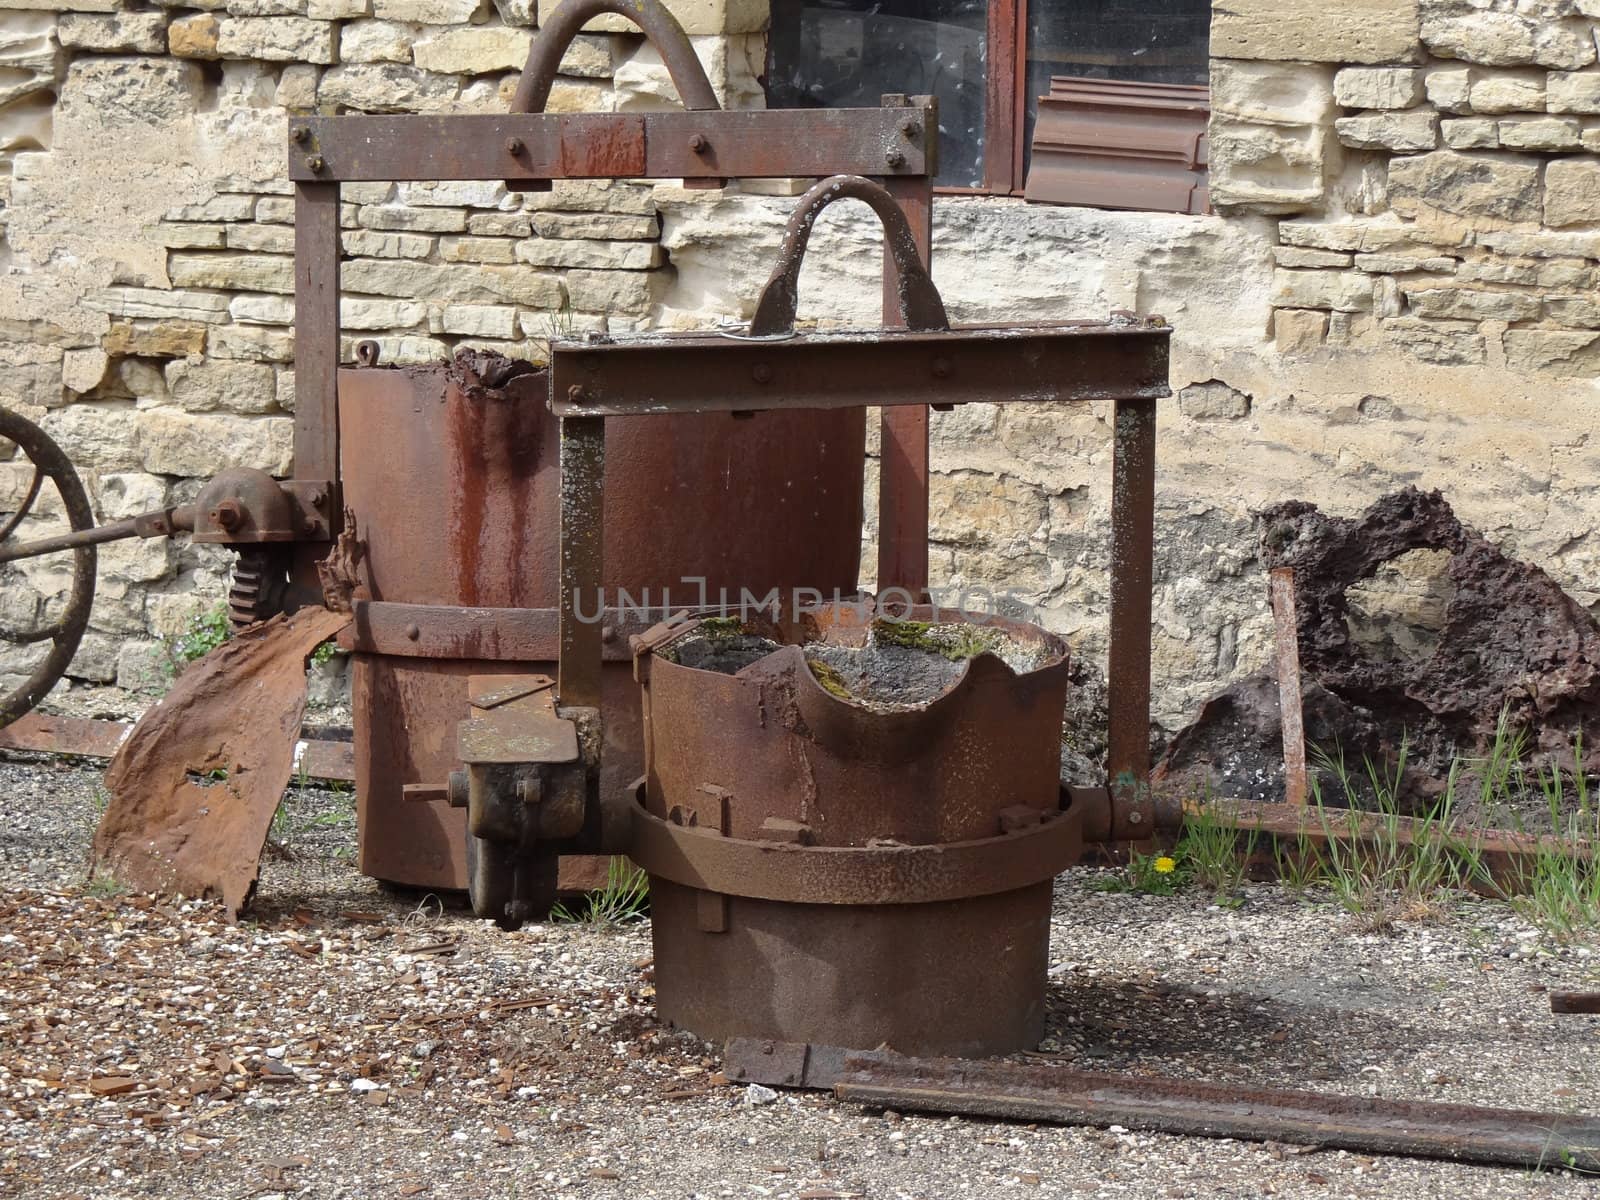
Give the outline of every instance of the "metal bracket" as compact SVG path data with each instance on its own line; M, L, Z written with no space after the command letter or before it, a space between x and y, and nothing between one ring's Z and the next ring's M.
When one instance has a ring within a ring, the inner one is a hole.
M578 722L557 713L553 678L538 674L473 676L467 681L472 715L457 726L458 757L464 765L469 852L469 891L475 912L511 929L542 912L554 902L559 845L577 836L583 829L588 808L590 774L583 751Z

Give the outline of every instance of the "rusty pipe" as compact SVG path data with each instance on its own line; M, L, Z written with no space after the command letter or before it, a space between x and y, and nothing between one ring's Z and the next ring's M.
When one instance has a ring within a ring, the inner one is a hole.
M195 511L192 505L184 505L173 509L155 510L109 524L0 548L0 564L33 557L136 537L162 537L193 528Z
M682 26L661 0L565 0L543 25L533 43L509 109L513 113L543 112L564 54L584 25L593 17L609 13L623 16L638 26L661 56L686 110L718 110L721 106Z
M788 224L778 261L759 299L749 332L752 337L776 337L793 332L798 298L798 279L813 226L825 207L840 199L859 199L871 207L883 226L886 244L898 274L898 298L901 317L908 329L916 331L949 331L949 323L942 300L921 259L909 221L890 193L881 185L861 176L834 176L818 183L801 198Z

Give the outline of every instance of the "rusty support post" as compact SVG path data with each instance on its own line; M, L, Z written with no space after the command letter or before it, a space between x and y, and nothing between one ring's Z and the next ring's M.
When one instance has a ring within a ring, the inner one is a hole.
M340 478L337 379L340 351L340 184L334 183L296 183L295 188L295 395L294 472L299 479L336 481ZM315 565L325 552L325 542L296 543L292 578L314 589L321 588ZM342 528L343 506L336 483L328 503L329 537L336 537Z
M1116 399L1114 410L1111 558L1111 602L1108 677L1109 703L1108 772L1113 798L1113 838L1137 840L1153 833L1153 808L1148 787L1156 415L1154 399Z
M924 600L929 581L928 542L929 496L929 408L922 405L882 409L880 420L879 543L876 583L879 594L889 588L903 588L918 602ZM908 179L885 177L881 180L907 217L924 264L931 271L933 176L936 170L937 106L929 98L919 97L914 108L904 96L883 96L884 107L906 106L907 117L918 121L929 156L926 176ZM899 278L885 238L883 320L885 328L902 327Z
M563 706L599 708L603 646L603 542L605 419L590 417L566 417L561 422L560 470L561 480L561 597L558 695ZM590 605L591 618L585 619L584 604Z
M1280 707L1284 761L1285 801L1292 805L1305 805L1307 798L1307 774L1302 705L1293 567L1277 567L1270 571L1270 592L1275 628L1275 661Z

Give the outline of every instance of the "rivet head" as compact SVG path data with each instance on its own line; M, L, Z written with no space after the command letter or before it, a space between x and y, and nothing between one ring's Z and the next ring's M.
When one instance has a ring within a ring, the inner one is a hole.
M905 155L899 148L892 148L885 153L885 163L892 168L898 168L904 165L906 161Z
M308 157L305 161L306 168L313 174L321 172L324 168L325 164L321 155L313 155Z
M909 119L902 122L900 126L900 132L909 139L913 139L920 135L921 131L921 127L919 123L914 120Z
M705 152L708 147L708 141L702 134L696 133L689 138L689 145L692 151L698 154Z
M309 128L302 126L296 126L291 128L290 133L291 140L298 144L303 143L309 138Z
M508 137L505 142L505 148L508 153L514 155L518 155L522 153L525 148L523 141L519 138L515 137Z
M767 364L756 364L752 369L752 377L754 381L760 384L765 384L770 383L773 377L773 372L771 367Z
M581 385L577 384L573 384L568 388L567 397L570 402L577 403L584 401L587 395L585 388Z
M416 641L420 639L420 628L415 624L408 624L405 628L404 633L407 640Z

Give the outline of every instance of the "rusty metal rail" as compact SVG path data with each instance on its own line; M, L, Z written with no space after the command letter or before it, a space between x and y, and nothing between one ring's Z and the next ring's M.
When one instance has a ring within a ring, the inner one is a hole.
M1489 877L1479 882L1514 892L1530 878L1532 863L1542 854L1557 853L1586 860L1592 857L1593 847L1590 842L1495 829L1448 831L1420 819L1341 809L1327 809L1332 816L1325 823L1318 808L1298 805L1215 800L1206 805L1222 822L1243 834L1262 834L1291 854L1305 845L1316 849L1332 841L1355 846L1372 845L1411 847L1434 842L1442 852L1479 861ZM1192 801L1184 804L1185 816L1191 816L1201 807ZM1271 846L1258 846L1269 864L1274 861Z
M1600 1118L1562 1113L1251 1088L1168 1077L1081 1072L1060 1067L957 1060L904 1058L885 1052L858 1053L745 1039L728 1044L725 1068L730 1078L794 1087L832 1088L838 1099L871 1107L1099 1127L1118 1125L1139 1131L1283 1143L1470 1163L1544 1169L1600 1170Z
M919 179L926 177L930 154L922 132L926 118L921 109L883 109L710 111L615 114L495 114L305 117L290 122L289 178L298 183L504 178L514 183L587 178L681 178L714 171L735 178L768 177L783 172L806 176L842 171Z
M0 730L0 749L109 759L114 756L133 728L132 724L118 721L55 716L34 711ZM346 729L341 736L330 736L329 732L307 728L296 745L294 755L295 770L310 779L344 783L353 782L355 777L352 745Z

